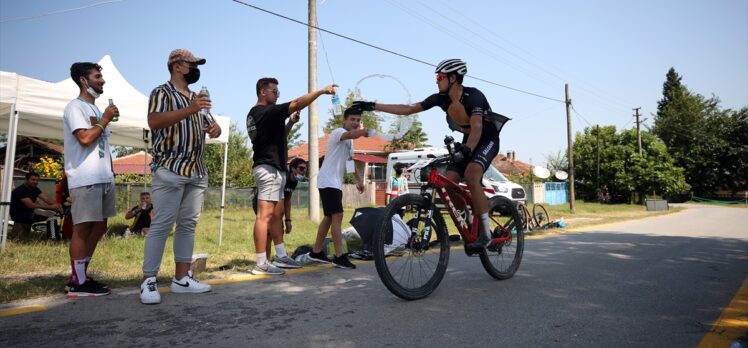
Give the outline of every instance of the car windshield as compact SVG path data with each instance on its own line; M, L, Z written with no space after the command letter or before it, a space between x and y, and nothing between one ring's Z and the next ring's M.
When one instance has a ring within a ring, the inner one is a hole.
M507 182L509 180L504 176L492 165L490 165L488 169L484 174L484 178L495 181L503 182Z

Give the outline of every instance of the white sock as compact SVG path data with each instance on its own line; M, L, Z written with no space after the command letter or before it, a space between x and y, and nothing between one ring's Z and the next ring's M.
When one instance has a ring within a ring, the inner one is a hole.
M481 218L482 222L484 235L490 239L491 238L490 223L490 219L488 213L483 213L482 215L481 213Z
M92 257L89 256L83 259L85 262L85 271L87 272L88 267L91 261Z
M75 260L73 261L74 265L74 277L73 277L77 284L78 285L82 285L86 280L86 261L84 260Z
M267 257L266 252L261 252L263 253L256 253L256 265L261 266L259 265L263 265L267 263Z
M281 244L275 244L275 250L278 258L286 257L287 255L286 249L285 248L284 243L279 243Z

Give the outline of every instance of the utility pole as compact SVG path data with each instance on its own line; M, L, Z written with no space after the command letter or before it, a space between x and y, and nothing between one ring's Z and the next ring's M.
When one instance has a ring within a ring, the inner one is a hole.
M596 125L595 129L596 131L596 142L597 162L596 183L596 195L600 193L600 184L599 186L600 180L599 181L600 171L600 132L599 125Z
M316 100L308 106L308 125L309 157L308 167L309 171L309 217L311 221L319 222L319 193L317 187L317 179L319 170L318 141L317 128L318 130L317 103ZM308 7L308 90L310 93L316 90L317 78L317 33L316 0L308 0Z
M566 106L567 126L568 159L569 167L569 176L570 210L572 214L575 212L575 200L574 177L573 149L572 137L570 109L571 105L571 101L569 97L569 93L568 82L565 86L565 102Z
M640 131L640 122L639 115L640 117L639 111L642 107L638 107L633 109L635 112L636 122L637 136L638 144L638 148L640 156L642 156L641 134Z

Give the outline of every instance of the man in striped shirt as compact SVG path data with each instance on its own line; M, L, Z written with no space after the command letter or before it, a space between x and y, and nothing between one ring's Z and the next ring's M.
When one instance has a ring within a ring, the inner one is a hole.
M153 136L152 188L153 204L157 206L145 244L142 281L140 298L143 304L158 304L160 300L156 279L163 255L166 238L176 222L173 245L176 268L170 290L175 293L201 293L210 291L211 287L193 279L190 269L194 244L194 235L208 181L208 174L204 161L205 134L216 139L221 133L221 129L209 113L211 103L206 94L198 94L189 90L189 85L198 81L200 74L199 65L205 64L206 59L195 57L189 50L175 49L169 56L167 66L170 73L170 80L154 89L150 95L148 120Z

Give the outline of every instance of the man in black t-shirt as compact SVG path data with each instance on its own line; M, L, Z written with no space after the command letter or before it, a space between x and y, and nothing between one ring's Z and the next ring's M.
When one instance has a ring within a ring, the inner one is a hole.
M283 270L279 268L299 268L300 264L288 256L283 243L283 234L281 230L272 235L277 255L272 264L268 262L265 248L268 232L273 232L270 226L281 219L283 210L280 202L284 197L283 189L285 185L287 152L286 131L285 120L292 114L304 108L323 94L334 94L336 85L330 85L297 98L290 102L281 104L276 104L279 97L278 82L276 78L262 78L257 81L256 90L258 100L255 106L251 108L247 116L247 130L253 145L253 174L258 185L258 211L253 233L256 250L256 265L252 272L256 274L284 274Z
M492 112L488 101L480 90L462 85L463 79L467 72L466 63L459 59L447 59L438 64L435 72L438 92L419 103L408 105L395 105L361 101L354 102L352 106L367 111L377 110L400 115L411 115L437 106L446 112L446 119L450 129L463 133L463 142L455 144L455 150L463 155L464 161L451 164L447 167L446 177L457 183L464 177L470 190L473 202L472 211L480 215L483 234L479 234L479 240L468 247L475 249L484 248L490 241L491 237L488 212L488 203L481 184L483 174L499 151L499 134L503 125L509 118ZM449 191L453 202L459 208L464 209L464 200L454 198L453 192Z
M152 217L153 219L153 205L151 201L151 196L149 192L141 192L139 204L133 207L125 214L125 218L128 219L134 218L134 220L130 227L131 232L137 235L143 235L147 234L150 228Z
M45 220L45 218L34 214L34 209L42 209L59 211L61 206L51 199L38 188L39 175L33 171L26 174L24 184L13 190L11 195L10 216L14 223L12 231L14 237L20 240L26 240L29 236L32 223ZM37 198L41 198L47 205L36 203Z

